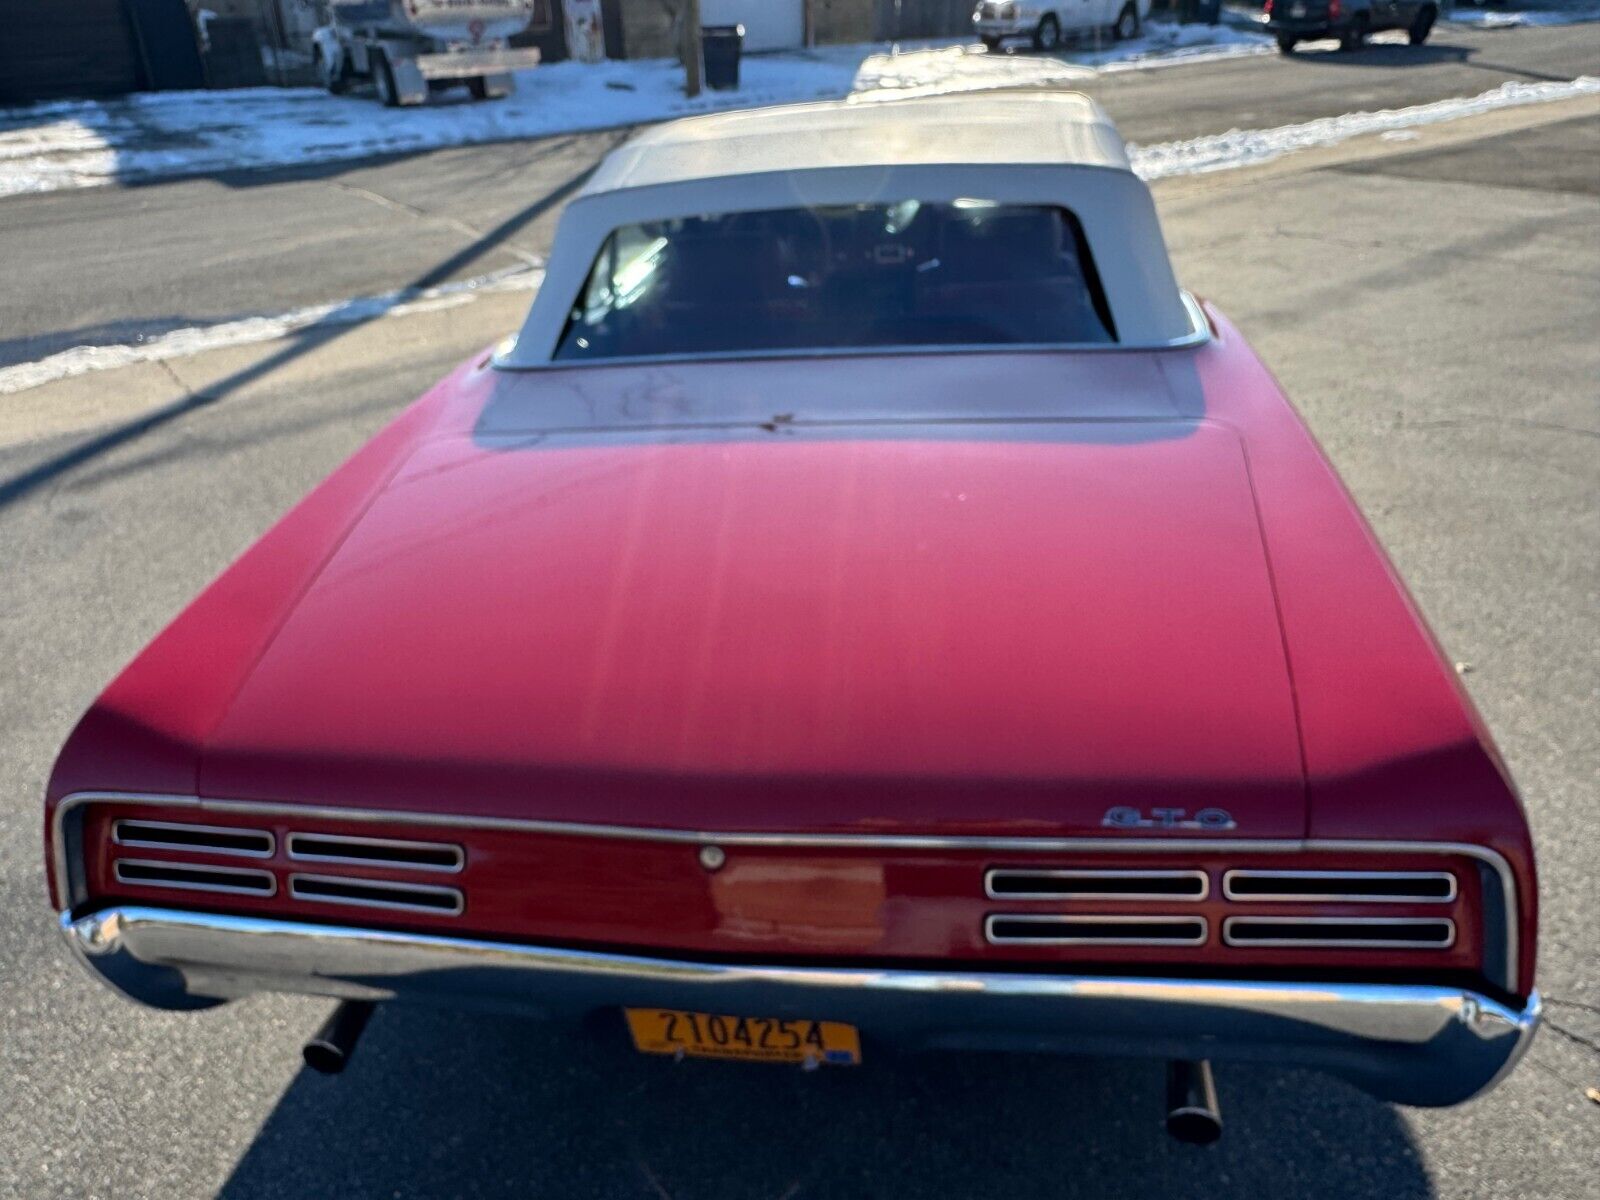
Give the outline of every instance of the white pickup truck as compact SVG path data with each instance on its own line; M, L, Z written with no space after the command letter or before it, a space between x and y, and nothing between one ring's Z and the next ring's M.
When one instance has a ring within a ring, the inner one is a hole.
M1115 39L1131 38L1137 35L1151 7L1151 0L1068 0L1064 3L1047 3L1030 0L980 0L975 7L973 17L974 30L987 47L994 50L1007 40L1027 38L1036 50L1056 50L1066 35L1081 36L1085 32L1106 31Z
M313 34L314 56L320 79L330 92L343 93L357 80L370 79L381 102L387 106L423 104L431 91L464 84L476 99L500 98L513 91L513 71L539 63L537 48L512 48L507 41L529 25L537 0L329 0L330 23Z

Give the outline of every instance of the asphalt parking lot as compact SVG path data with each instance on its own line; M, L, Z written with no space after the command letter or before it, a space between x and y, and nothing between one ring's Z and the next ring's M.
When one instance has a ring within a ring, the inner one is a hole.
M512 328L527 302L516 295L85 377L0 399L0 913L0 1197L596 1196L656 1198L1202 1196L1591 1197L1600 1174L1600 1038L1600 887L1595 830L1600 747L1600 106L1589 99L1479 117L1289 157L1267 167L1169 180L1154 189L1182 281L1224 308L1278 373L1359 500L1461 671L1524 792L1538 845L1543 891L1539 979L1552 1019L1521 1068L1493 1094L1453 1111L1402 1110L1315 1075L1265 1067L1218 1069L1227 1136L1209 1150L1177 1146L1162 1134L1160 1064L953 1058L873 1059L859 1070L810 1073L644 1059L612 1038L504 1019L395 1008L379 1011L348 1073L332 1080L301 1069L298 1048L328 1011L325 1002L268 997L193 1016L142 1011L87 982L54 936L39 856L39 798L56 748L97 689L200 587L326 472L453 363ZM543 254L560 205L613 134L435 152L405 160L0 200L0 246L11 284L0 297L0 363L23 361L106 330L157 329L481 273ZM1381 45L1355 55L1274 57L1107 77L1091 86L1134 140L1158 140L1478 93L1505 80L1600 75L1600 25L1497 34L1442 33L1422 57Z

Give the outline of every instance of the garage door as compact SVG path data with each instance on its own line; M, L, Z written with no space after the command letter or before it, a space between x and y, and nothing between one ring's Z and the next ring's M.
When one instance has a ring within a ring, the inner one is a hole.
M745 51L756 51L801 48L804 40L804 0L701 0L701 14L702 26L743 24L745 28Z
M123 94L140 87L140 68L134 36L121 0L7 0L0 44L0 100L22 100L70 96L101 96Z

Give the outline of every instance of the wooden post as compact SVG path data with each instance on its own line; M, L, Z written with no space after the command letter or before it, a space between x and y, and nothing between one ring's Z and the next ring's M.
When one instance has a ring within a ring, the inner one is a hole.
M682 55L686 71L686 95L691 98L697 97L702 90L703 74L701 35L701 15L700 0L683 0L683 30L684 42Z

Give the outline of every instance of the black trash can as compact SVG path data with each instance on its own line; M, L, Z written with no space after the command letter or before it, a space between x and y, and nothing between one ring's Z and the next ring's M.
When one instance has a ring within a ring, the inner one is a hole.
M705 87L716 90L736 90L739 86L739 76L744 30L743 25L702 27L702 57Z

